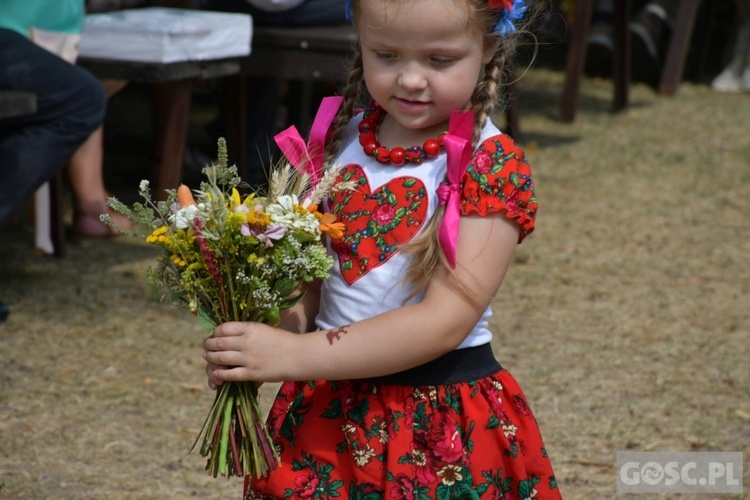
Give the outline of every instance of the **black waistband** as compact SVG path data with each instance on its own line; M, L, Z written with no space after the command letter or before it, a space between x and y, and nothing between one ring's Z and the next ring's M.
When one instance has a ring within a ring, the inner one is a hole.
M365 379L366 381L379 384L394 385L427 386L434 386L474 381L493 374L502 369L494 356L490 344L484 344L479 346L455 350L425 364L408 370L384 376Z

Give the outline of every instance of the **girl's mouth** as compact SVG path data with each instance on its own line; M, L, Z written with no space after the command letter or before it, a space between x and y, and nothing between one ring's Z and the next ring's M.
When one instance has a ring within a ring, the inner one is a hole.
M395 104L402 112L410 114L418 114L424 112L429 106L429 102L406 100L408 99L394 98Z

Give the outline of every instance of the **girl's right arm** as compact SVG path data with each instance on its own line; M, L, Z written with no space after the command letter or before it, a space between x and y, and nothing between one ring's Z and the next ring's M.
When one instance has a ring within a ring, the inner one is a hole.
M306 295L293 307L281 312L281 322L279 327L287 332L304 333L309 332L315 329L315 319L319 309L322 280L318 280L303 285L302 289ZM228 370L230 366L214 364L207 360L206 371L208 379L208 384L211 389L215 389L223 382L214 376L215 370Z

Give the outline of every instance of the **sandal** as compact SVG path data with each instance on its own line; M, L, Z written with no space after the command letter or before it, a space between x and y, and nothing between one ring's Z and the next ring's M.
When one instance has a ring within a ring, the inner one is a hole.
M89 239L106 238L111 238L121 235L116 229L106 224L100 220L100 213L92 212L78 212L74 217L73 230L76 236ZM124 216L107 208L107 212L113 220L117 226L123 229L132 229L132 222Z

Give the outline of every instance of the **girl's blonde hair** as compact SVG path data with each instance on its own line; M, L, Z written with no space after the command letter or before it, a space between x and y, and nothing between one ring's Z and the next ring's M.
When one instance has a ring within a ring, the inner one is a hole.
M514 74L511 58L514 52L519 31L504 34L501 39L493 30L497 20L497 13L487 8L487 0L453 0L458 4L464 5L468 10L471 25L483 34L485 49L495 49L492 59L483 67L471 100L471 108L474 112L474 127L471 147L476 148L483 129L501 104L503 93L503 87ZM413 257L403 280L412 288L407 300L425 291L438 267L442 265L449 271L453 282L468 300L475 302L471 292L454 274L446 259L438 240L438 229L444 214L444 206L439 206L422 232L407 245L399 250ZM334 132L326 147L325 163L329 164L336 156L341 146L348 123L354 115L357 107L364 105L365 87L361 48L358 41L354 48L354 54L346 83L342 91L343 102L333 122ZM359 0L353 0L352 4L353 20L356 24L359 14ZM410 0L392 0L396 2L402 2Z

